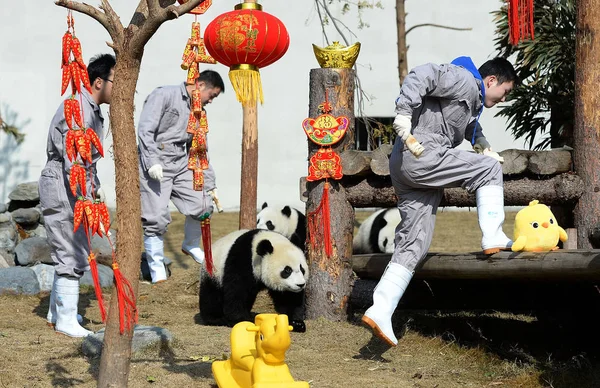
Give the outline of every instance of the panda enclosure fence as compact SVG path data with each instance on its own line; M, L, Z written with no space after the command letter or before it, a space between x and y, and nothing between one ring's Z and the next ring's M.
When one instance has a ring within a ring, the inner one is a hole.
M311 69L310 84L309 117L318 117L318 105L325 101L325 89L334 108L332 116L346 115L351 119L344 140L332 147L341 157L344 177L338 181L330 180L330 206L333 255L327 258L322 249L307 243L307 255L312 276L307 291L307 318L323 317L333 320L346 320L349 304L360 308L369 306L375 281L380 278L392 255L385 254L352 255L352 237L354 222L354 208L381 207L395 207L397 202L391 182L389 168L390 145L383 145L372 151L358 151L353 149L354 122L353 107L353 69ZM499 152L505 161L503 165L505 206L526 206L534 198L551 207L559 222L569 233L569 240L561 250L547 253L523 253L503 252L488 257L480 253L448 254L444 253L429 253L420 268L416 270L415 278L441 282L460 281L464 292L476 292L482 280L489 285L500 283L539 281L575 281L592 284L600 280L600 250L577 250L577 231L573 213L586 189L585 183L589 178L579 176L574 171L571 151L567 149L555 149L548 151L510 150ZM323 182L308 182L303 177L300 182L300 194L306 202L306 214L313 212L319 205L323 191ZM441 206L476 207L475 196L460 188L445 189ZM589 224L578 231L588 237L593 248L600 247L600 239ZM309 159L318 147L309 142ZM311 231L307 230L308 242ZM355 280L353 272L360 278Z

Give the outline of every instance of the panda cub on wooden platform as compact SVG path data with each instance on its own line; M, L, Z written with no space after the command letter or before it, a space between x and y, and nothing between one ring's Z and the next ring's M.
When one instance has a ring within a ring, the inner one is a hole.
M353 239L353 254L380 253L393 253L395 246L394 242L395 238L395 230L401 219L399 212L397 208L387 208L375 212L363 221Z
M305 288L309 275L307 262L303 251L281 234L270 231L256 229L235 231L218 240L212 245L213 273L209 275L204 262L200 282L200 295L199 299L200 315L206 325L223 325L232 326L241 321L254 321L252 309L258 293L263 289L267 289L277 312L288 315L290 324L295 332L306 332L304 320L305 312Z
M297 210L286 205L281 209L270 206L264 201L261 211L257 214L257 228L277 232L285 236L297 246L304 251L306 239L306 219L304 214Z

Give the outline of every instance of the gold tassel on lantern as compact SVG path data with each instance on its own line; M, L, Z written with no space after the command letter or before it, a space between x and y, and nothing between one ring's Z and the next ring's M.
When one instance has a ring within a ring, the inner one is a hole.
M239 65L235 65L230 68L229 77L236 94L238 101L244 106L253 106L257 104L258 99L262 105L263 101L263 94L259 70L255 65L239 64Z

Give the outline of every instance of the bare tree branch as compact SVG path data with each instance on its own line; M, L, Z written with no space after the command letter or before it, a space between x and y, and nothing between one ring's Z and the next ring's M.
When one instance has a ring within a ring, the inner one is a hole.
M87 15L93 18L99 22L107 31L114 40L113 32L114 33L113 29L108 19L106 14L92 6L84 3L80 3L76 1L68 0L59 0L55 1L56 5L69 9L74 10Z
M147 7L148 9L148 13L149 15L156 14L159 8L159 1L157 0L146 0ZM143 2L140 2L140 6L142 3Z
M413 26L406 31L405 34L406 35L413 30L420 27L423 27L427 26L440 28L453 30L462 31L469 31L473 29L471 28L461 28L442 25L431 23L423 23L425 24L420 24Z
M179 6L174 5L175 0L158 0L159 7L152 13L148 12L148 1L141 0L136 12L145 10L147 15L145 20L139 19L138 23L134 23L132 18L132 24L139 28L133 36L131 42L131 47L137 47L141 50L157 30L165 21L174 19L189 12L197 6L206 0L189 0L185 3ZM127 28L135 31L133 26L131 25ZM141 52L136 54L141 56Z
M330 45L328 37L326 32L325 27L324 21L321 12L321 8L319 4L319 0L315 0L315 7L318 14L318 15L322 29L322 33L324 38L325 38L326 44L328 46Z
M123 33L124 27L121 22L119 17L114 10L110 4L108 0L101 0L101 5L100 7L108 17L108 21L114 31L114 36L111 32L111 36L116 47L122 46L124 41L124 35Z

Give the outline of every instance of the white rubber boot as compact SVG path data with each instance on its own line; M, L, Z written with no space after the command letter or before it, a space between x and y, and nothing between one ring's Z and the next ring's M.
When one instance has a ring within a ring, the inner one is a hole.
M56 290L55 285L56 279L58 276L55 272L53 286L51 291L49 305L49 309L47 315L47 322L48 326L54 327L56 323L56 303L55 296ZM76 317L79 324L83 323L83 317L79 314L77 314Z
M200 247L201 231L201 221L196 220L189 216L186 216L185 224L184 229L184 240L182 246L182 252L192 257L197 263L201 264L205 261L205 256L203 251Z
M399 264L390 262L374 291L373 296L373 305L367 310L361 320L372 329L377 336L391 346L396 346L398 341L394 334L391 318L414 273L403 266Z
M164 249L163 236L144 236L144 244L149 270L153 284L167 280L167 276L164 264Z
M70 337L84 337L93 333L82 327L77 320L77 315L79 295L79 279L60 276L56 276L53 288L55 288L56 320L55 328L56 332L64 334Z
M513 242L504 234L502 227L505 217L504 208L503 186L483 186L476 191L476 197L479 225L483 235L481 244L484 254L493 254L503 250L510 250Z

